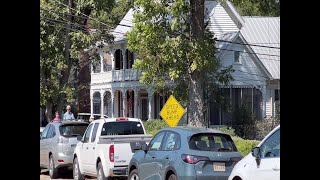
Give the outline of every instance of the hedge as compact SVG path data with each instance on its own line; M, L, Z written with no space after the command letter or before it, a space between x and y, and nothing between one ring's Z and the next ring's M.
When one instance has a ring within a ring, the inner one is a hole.
M228 128L222 128L218 130L220 130L230 135L235 143L236 146L238 150L241 154L243 156L245 156L251 152L252 148L258 145L259 141L255 140L249 140L243 139L237 136L235 136L234 129ZM151 119L149 120L144 122L144 126L148 134L150 134L153 136L161 129L169 126L165 123L165 121L157 119Z

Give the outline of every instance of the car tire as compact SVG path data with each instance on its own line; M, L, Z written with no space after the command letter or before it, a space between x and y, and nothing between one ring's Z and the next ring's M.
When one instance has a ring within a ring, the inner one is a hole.
M129 175L128 180L139 180L139 177L137 169L135 169L131 171Z
M101 162L99 162L97 172L97 180L107 180L107 179L104 174L103 169Z
M177 180L177 178L175 174L171 174L168 179L169 180Z
M73 162L73 179L76 180L84 180L84 177L81 173L79 167L79 165L77 157L76 157Z
M58 170L59 169L55 168L54 160L52 155L50 155L49 160L49 175L51 179L57 179L58 177Z

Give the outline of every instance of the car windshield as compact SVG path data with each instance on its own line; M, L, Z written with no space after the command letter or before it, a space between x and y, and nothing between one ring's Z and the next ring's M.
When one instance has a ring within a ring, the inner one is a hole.
M101 135L123 135L140 134L144 134L143 128L140 122L126 121L122 122L108 122L104 123L102 130Z
M194 150L207 151L225 151L229 152L233 151L237 151L236 147L234 144L234 143L229 135L216 133L198 133L200 134L196 134L191 137L189 143L189 148Z
M88 125L89 124L64 124L59 127L60 134L65 137L78 136L83 136L84 133Z

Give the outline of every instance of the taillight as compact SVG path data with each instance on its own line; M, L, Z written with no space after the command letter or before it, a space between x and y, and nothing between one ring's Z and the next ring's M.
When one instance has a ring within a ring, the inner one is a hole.
M234 157L230 158L230 160L231 161L233 166L237 164L242 158L243 157Z
M109 158L110 162L114 162L114 145L110 145L109 148Z
M61 135L58 139L58 143L65 144L69 143L69 138L65 138L62 136Z
M183 154L181 157L184 162L191 164L195 164L199 162L200 161L209 161L209 158L207 157L202 156L198 156Z
M117 118L116 121L127 121L129 119L127 118Z

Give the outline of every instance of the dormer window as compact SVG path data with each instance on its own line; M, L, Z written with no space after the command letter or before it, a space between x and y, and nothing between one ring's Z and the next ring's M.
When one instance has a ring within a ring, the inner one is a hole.
M239 51L235 51L234 54L234 62L236 63L240 63L240 58L241 52Z

